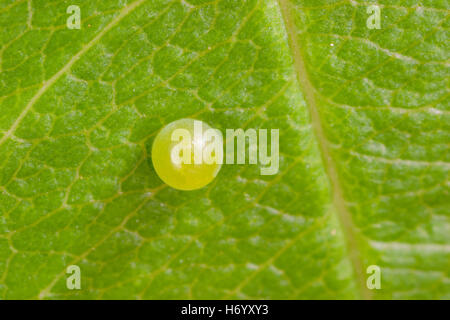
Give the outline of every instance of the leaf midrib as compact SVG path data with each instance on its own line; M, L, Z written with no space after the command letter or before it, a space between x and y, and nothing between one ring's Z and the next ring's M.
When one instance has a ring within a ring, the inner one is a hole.
M352 264L356 283L360 294L363 299L372 299L372 295L366 286L365 279L365 274L361 258L360 249L356 234L356 228L346 205L336 166L332 157L328 141L325 134L314 94L315 89L309 79L303 55L302 49L296 38L296 30L291 13L293 9L288 0L277 0L280 8L282 18L287 34L295 71L301 89L304 94L307 107L309 111L313 128L322 156L323 163L332 188L333 202L340 226L344 235L347 249L347 253Z

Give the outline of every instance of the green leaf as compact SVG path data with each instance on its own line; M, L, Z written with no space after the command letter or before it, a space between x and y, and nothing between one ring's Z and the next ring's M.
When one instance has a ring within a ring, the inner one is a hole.
M450 298L449 137L449 2L445 0L382 0L378 1L342 0L130 0L88 1L0 0L0 279L0 299L209 298L329 299L376 298ZM261 177L258 165L224 165L216 180L206 188L188 193L167 188L155 174L149 154L154 136L163 125L183 117L198 118L223 131L227 128L280 129L280 174ZM66 8L74 3L81 8L81 30L66 28ZM81 271L81 290L66 289L66 267L77 264ZM381 290L368 290L366 269L373 264L381 268ZM367 28L367 7L377 2L381 11L381 29Z

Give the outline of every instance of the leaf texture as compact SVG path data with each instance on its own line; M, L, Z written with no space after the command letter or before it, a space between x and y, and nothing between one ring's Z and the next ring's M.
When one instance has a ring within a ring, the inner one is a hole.
M0 299L225 299L381 299L450 299L449 131L449 4L447 0L382 0L378 1L336 0L138 0L80 1L82 29L73 31L66 27L68 1L0 0L0 253ZM198 118L223 131L227 128L280 129L280 174L261 177L257 165L224 165L216 180L204 189L191 192L176 191L163 184L152 167L150 150L156 133L167 123L183 117ZM66 267L74 264L81 267L82 290L66 289ZM366 267L377 264L381 269L381 290L368 290ZM367 29L367 7L375 3L381 8L381 29Z

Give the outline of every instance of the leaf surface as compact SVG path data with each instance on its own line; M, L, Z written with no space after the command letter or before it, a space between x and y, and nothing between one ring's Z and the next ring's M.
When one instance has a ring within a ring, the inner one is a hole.
M0 298L91 299L251 298L255 299L450 298L449 136L449 4L447 0L386 0L382 1L332 0L193 0L79 1L83 23L80 31L66 28L68 1L0 0L0 277ZM154 136L162 126L183 116L200 119L223 131L227 128L280 129L280 174L261 177L258 165L224 165L216 180L206 188L188 193L167 188L153 171L150 151ZM77 264L81 270L82 290L66 289L66 267ZM368 290L366 269L373 264L381 268L381 290ZM367 7L377 2L381 10L381 29L367 28Z

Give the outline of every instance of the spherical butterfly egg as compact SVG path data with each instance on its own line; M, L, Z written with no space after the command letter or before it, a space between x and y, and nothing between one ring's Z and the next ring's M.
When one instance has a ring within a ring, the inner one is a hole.
M181 190L194 190L199 189L209 184L217 175L221 168L223 160L223 137L219 130L213 129L209 125L202 121L191 119L181 119L170 123L161 129L154 140L152 148L152 162L156 172L161 179L168 185L173 188Z

